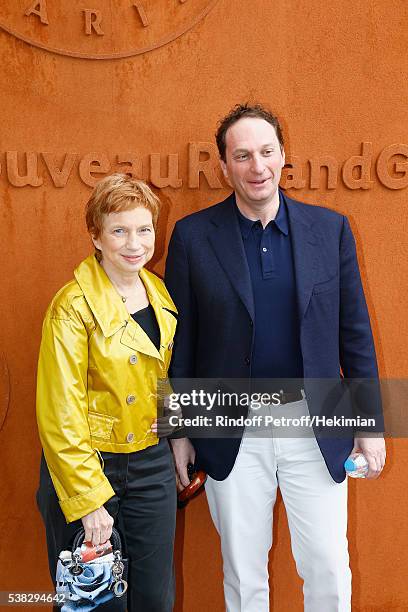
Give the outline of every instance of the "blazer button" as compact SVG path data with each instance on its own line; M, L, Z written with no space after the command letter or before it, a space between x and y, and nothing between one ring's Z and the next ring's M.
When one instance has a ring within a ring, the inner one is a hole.
M249 357L246 357L245 360L244 359L246 365L250 365L250 361Z
M129 359L130 364L134 365L135 364L137 363L137 356L134 354L132 354Z
M168 350L172 350L172 349L174 345L173 341L171 342L170 342L168 346Z
M133 404L135 402L136 398L134 395L128 395L126 399L127 404Z
M130 432L129 434L128 432L126 439L128 443L129 443L133 442L134 438L134 434Z

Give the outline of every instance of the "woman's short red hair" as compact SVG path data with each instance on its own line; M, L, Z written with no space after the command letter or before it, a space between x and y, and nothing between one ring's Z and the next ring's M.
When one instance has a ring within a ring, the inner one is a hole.
M119 173L115 173L104 178L96 185L86 205L86 221L88 232L95 238L99 237L103 228L103 220L105 215L126 210L131 210L140 206L147 208L152 213L153 225L156 229L160 207L160 201L145 182L133 178L125 174Z

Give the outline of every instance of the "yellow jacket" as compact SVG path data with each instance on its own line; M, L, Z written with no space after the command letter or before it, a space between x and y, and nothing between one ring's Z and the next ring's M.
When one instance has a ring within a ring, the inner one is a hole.
M45 317L39 358L37 388L37 417L40 436L48 468L67 522L74 521L103 505L115 493L103 472L97 451L130 453L158 443L158 438L148 430L157 415L157 380L167 378L176 323L176 309L162 281L155 275L143 269L139 272L160 327L161 343L159 352L139 325L133 320L100 264L93 255L82 262L74 272L75 278L58 292L51 303Z

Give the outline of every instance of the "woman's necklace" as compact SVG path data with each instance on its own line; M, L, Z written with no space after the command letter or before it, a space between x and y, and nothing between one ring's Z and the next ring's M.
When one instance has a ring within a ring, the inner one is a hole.
M123 303L126 303L128 300L136 298L143 292L144 294L144 287L142 283L138 284L130 295L123 295L118 285L114 282L113 283Z

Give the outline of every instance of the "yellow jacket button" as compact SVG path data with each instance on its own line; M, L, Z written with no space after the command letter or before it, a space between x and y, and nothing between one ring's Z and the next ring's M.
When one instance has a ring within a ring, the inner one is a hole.
M134 434L132 433L128 433L126 438L127 442L131 443L132 441L133 443L134 438Z
M168 346L168 350L172 350L172 349L174 345L173 341L171 342L170 342Z
M135 402L136 398L134 395L128 395L126 399L127 404L131 404Z
M135 364L137 363L137 356L134 354L132 354L129 359L130 364L134 365Z

